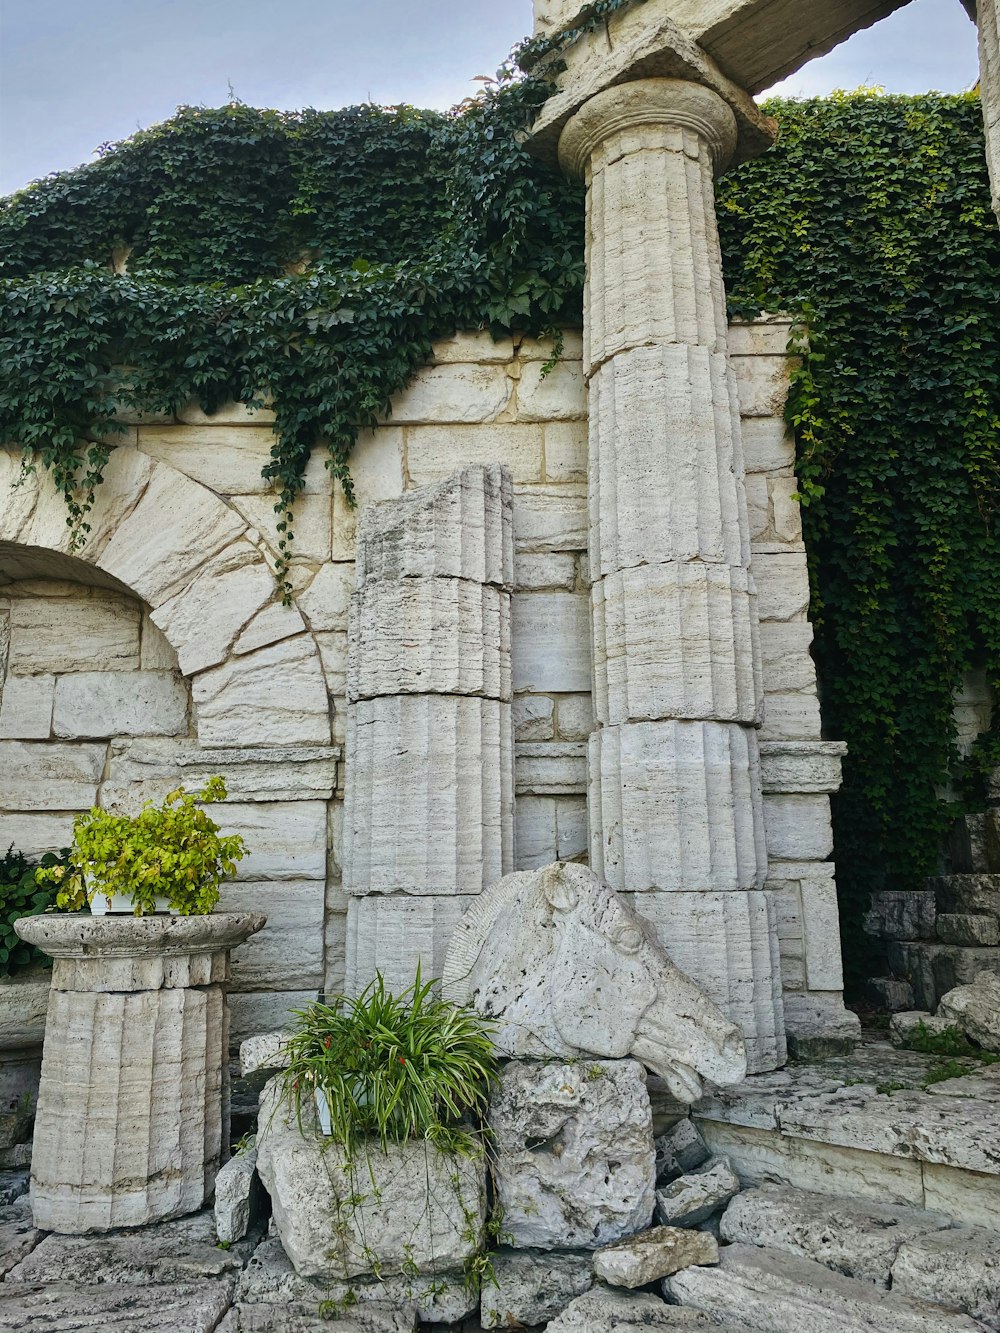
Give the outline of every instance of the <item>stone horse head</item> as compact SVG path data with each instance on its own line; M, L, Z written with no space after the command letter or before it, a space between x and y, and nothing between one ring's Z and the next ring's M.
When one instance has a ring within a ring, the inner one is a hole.
M449 946L443 978L444 995L454 1001L469 1004L495 1023L494 1043L503 1054L519 1058L634 1057L662 1077L676 1098L689 1103L701 1096L701 1075L720 1085L738 1082L747 1075L744 1036L695 982L672 963L649 925L593 873L580 865L559 863L541 870L508 875L478 898L457 927Z

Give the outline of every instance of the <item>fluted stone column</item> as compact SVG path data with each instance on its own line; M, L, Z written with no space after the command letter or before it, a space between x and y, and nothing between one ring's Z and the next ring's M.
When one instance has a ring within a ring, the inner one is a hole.
M31 1198L35 1227L65 1234L84 1234L147 1224L199 1211L210 1197L229 1139L227 983L230 951L265 925L265 916L220 914L203 917L95 917L84 913L23 918L15 926L20 936L54 958L32 1157Z
M357 555L357 586L350 617L344 884L349 896L346 983L348 993L358 993L379 972L396 992L412 983L418 961L425 979L440 976L451 933L473 897L513 868L513 753L511 703L510 592L513 579L512 491L509 474L500 466L468 467L445 482L372 507L362 516Z
M610 88L588 100L563 129L558 152L565 171L586 177L588 194L585 360L590 406L590 536L597 729L590 742L590 809L592 866L655 924L668 951L745 1028L752 1070L774 1068L785 1060L785 1047L776 936L762 889L767 870L757 732L762 714L756 599L752 580L739 411L727 350L727 318L714 201L714 176L726 167L736 147L737 121L722 97L696 83L656 77Z

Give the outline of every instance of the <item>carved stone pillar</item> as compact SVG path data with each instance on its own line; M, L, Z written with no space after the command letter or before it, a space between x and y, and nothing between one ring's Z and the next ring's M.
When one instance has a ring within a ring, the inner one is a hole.
M978 0L976 11L979 35L982 104L986 134L986 148L991 180L994 209L1000 219L1000 8L997 0Z
M513 865L513 754L511 700L510 591L513 579L512 491L509 474L500 466L468 467L445 482L372 507L362 516L357 555L357 585L350 616L344 886L349 896L346 989L355 995L381 971L389 988L397 992L413 982L418 961L425 979L441 976L448 939L469 903Z
M31 1201L35 1227L65 1234L82 1234L145 1225L200 1210L211 1195L216 1174L227 1153L229 1132L227 983L230 951L264 926L265 916L219 914L202 917L94 917L82 914L24 917L14 926L20 936L54 958L32 1157Z
M584 103L563 129L558 151L564 170L587 178L588 204L584 358L590 406L590 542L598 729L590 739L590 809L593 868L655 924L672 958L708 991L746 1032L751 1071L775 1068L786 1057L776 936L762 889L767 869L757 734L762 708L755 590L752 579L738 403L727 351L727 320L714 199L714 176L728 165L736 146L738 128L731 108L712 90L684 80L653 78L609 88Z

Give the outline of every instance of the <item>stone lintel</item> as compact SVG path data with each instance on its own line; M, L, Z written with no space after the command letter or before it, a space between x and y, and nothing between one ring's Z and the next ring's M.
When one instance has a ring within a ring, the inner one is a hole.
M756 94L842 43L854 33L873 24L901 7L908 0L646 0L612 16L607 25L612 33L626 14L666 14L710 55L727 76ZM579 0L535 0L535 36L550 37L575 28L590 17L594 8L592 1L582 5ZM975 16L975 0L962 0L971 18ZM604 26L597 33L604 38Z
M606 27L586 34L561 54L567 68L558 78L558 89L541 110L532 132L532 150L541 158L554 164L557 158L559 141L567 122L592 98L610 88L644 79L669 78L701 85L716 93L731 109L736 121L737 141L729 166L757 157L772 145L777 135L777 124L758 109L749 94L725 76L713 60L667 15L665 0L650 0L645 4L620 11L611 17Z

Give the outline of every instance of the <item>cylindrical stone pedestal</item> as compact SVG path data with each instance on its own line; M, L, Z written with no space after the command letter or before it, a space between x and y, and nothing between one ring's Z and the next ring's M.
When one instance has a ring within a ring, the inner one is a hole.
M713 90L675 79L645 79L607 89L583 104L561 134L560 159L566 171L586 177L588 204L584 366L588 381L590 426L589 485L595 705L599 726L590 739L591 865L611 887L632 894L634 907L656 925L664 948L745 1028L751 1071L774 1068L785 1060L785 1043L776 950L763 887L767 870L757 733L763 710L756 598L752 575L739 408L727 347L727 318L714 200L714 175L726 168L737 143L734 113Z
M228 1142L228 1011L226 995L230 950L261 929L267 918L258 914L171 917L94 916L80 914L26 917L15 923L18 934L54 958L32 1158L31 1196L35 1227L64 1234L82 1234L144 1225L198 1211L208 1200Z

